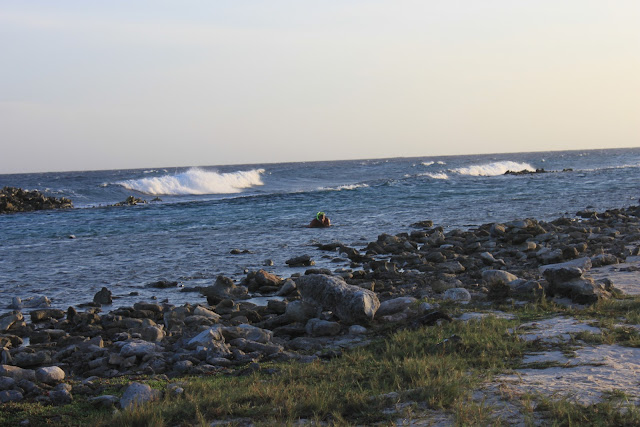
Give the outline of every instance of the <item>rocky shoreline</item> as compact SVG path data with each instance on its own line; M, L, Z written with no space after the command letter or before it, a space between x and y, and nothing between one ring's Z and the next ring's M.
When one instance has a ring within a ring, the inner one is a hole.
M291 360L303 363L340 356L342 349L367 344L381 325L396 324L400 327L412 328L452 320L440 303L462 304L512 301L562 297L576 304L588 304L620 294L611 280L589 278L589 270L593 267L620 263L640 254L640 207L635 206L603 212L581 211L573 218L564 217L548 222L526 219L504 223L486 224L475 229L446 231L427 220L414 224L412 230L394 236L383 234L360 250L337 242L317 245L322 253L341 254L351 261L350 269L308 269L305 274L282 278L263 270L248 273L240 283L220 275L212 285L197 289L202 295L201 302L182 306L143 302L108 312L112 293L105 287L94 296L93 307L69 307L66 311L49 308L45 297L36 310L17 309L0 317L0 402L31 401L49 404L69 404L75 395L89 396L97 405L118 405L118 398L104 394L97 378L132 377L139 375L156 375L168 378L219 373L242 375L264 369L262 362ZM156 400L157 394L135 382L119 402L125 408L133 401ZM286 262L290 265L312 265L312 256L304 255ZM247 300L256 295L270 297L263 307ZM166 392L179 393L179 385ZM158 289L176 284L165 282ZM20 308L20 301L13 301L14 307Z

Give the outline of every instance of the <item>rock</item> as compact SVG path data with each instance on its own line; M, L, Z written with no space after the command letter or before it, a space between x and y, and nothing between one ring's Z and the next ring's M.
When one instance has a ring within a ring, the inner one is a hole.
M161 392L154 390L148 385L136 382L134 382L128 386L120 400L120 405L122 409L133 409L134 407L143 405L149 402L159 400Z
M54 405L63 405L72 403L73 398L69 390L63 389L56 389L58 390L53 390L49 392L49 397Z
M73 207L71 200L64 198L49 197L36 190L29 191L14 187L4 187L0 192L0 214L7 213L26 212L30 211L54 209L64 209Z
M22 352L14 355L14 364L22 368L38 366L45 364L52 362L51 361L50 353L46 351L37 351L39 352L32 353Z
M446 273L453 274L458 274L463 272L466 270L464 266L458 261L451 261L449 262L445 262L439 265L439 268Z
M118 401L118 397L111 395L103 395L88 399L89 402L96 407L100 408L109 409L115 407Z
M371 321L380 305L378 298L374 292L351 285L349 285L341 278L333 276L321 275L310 275L297 278L296 283L303 300L310 303L331 311L342 321L349 324L356 323L363 321Z
M36 370L35 374L37 382L48 384L57 384L65 379L65 372L57 366L53 366L49 367L43 367Z
M350 325L348 332L352 335L360 335L365 334L367 333L367 329L365 327L358 325L352 325L351 327Z
M247 289L244 287L236 286L232 279L222 276L218 276L214 285L200 289L205 297L206 296L210 305L215 305L225 299L230 299L245 298L247 294Z
M95 294L93 299L94 303L102 305L107 305L112 304L112 294L110 290L105 287L101 287L103 288Z
M214 322L218 322L220 319L220 315L204 307L198 306L196 306L193 311L193 315L198 316L202 316L210 319L214 321Z
M589 304L597 302L598 300L611 298L612 286L599 282L597 282L590 278L582 277L561 283L550 284L549 288L549 292L554 295L560 295L569 297L575 302L581 304Z
M544 271L544 276L550 284L554 285L559 284L575 279L582 277L583 273L582 269L575 267L558 267L554 268L549 268Z
M255 281L261 286L275 286L279 287L283 283L283 279L273 274L269 273L264 270L259 270L255 275Z
M217 357L231 355L228 345L225 344L225 340L222 332L222 328L219 324L202 332L187 342L186 347L189 349L195 349L201 347Z
M296 285L294 281L290 279L286 279L285 281L279 290L276 294L278 296L284 296L288 295L297 289Z
M13 389L16 384L16 382L13 378L9 377L0 377L0 391L9 390L9 389Z
M6 390L4 391L0 391L0 403L17 402L22 401L24 397L23 396L19 391L13 390Z
M238 338L231 341L230 345L248 353L257 352L262 354L269 355L275 354L283 351L282 346L275 344L265 344L259 343L242 338Z
M35 371L28 369L23 369L19 367L15 366L7 365L0 365L0 376L13 378L16 381L24 380L35 381Z
M286 307L285 312L285 316L295 322L301 322L306 323L310 319L317 316L319 313L318 307L314 304L303 301L291 301Z
M562 263L545 265L540 267L539 271L544 274L545 271L549 269L555 269L569 267L575 267L580 269L584 271L588 271L592 268L592 264L591 259L587 257L583 257Z
M400 297L393 299L382 302L376 313L377 316L389 315L404 311L417 301L417 299L413 297Z
M165 338L166 334L162 327L158 326L148 326L150 327L143 328L141 332L141 337L144 341L153 342L161 342Z
M129 356L143 357L148 354L154 353L160 350L157 345L153 343L144 341L131 341L122 346L119 354L124 358L131 357Z
M48 297L44 296L37 296L39 297L35 297L27 299L22 301L22 304L23 308L43 308L50 307L51 303L51 301Z
M193 363L189 360L182 360L184 361L179 361L174 364L173 366L174 370L182 374L186 373L193 367Z
M500 270L486 270L482 272L482 279L486 281L489 285L502 284L508 284L518 279L518 277L506 271Z
M442 295L443 300L458 302L465 304L469 303L471 300L471 296L468 290L464 288L452 288L445 291Z
M163 289L174 288L178 285L178 281L160 280L158 281L150 283L149 283L144 287L148 288Z
M315 265L315 263L311 258L309 255L304 255L296 257L295 257L285 261L285 262L289 267L310 266Z
M519 279L509 284L512 292L517 295L528 297L538 297L542 295L544 291L543 286L539 282L531 280L527 281Z
M35 323L43 321L47 321L53 319L60 319L64 318L65 314L64 310L56 309L42 309L40 310L35 310L30 312L31 322Z
M614 255L610 254L601 254L595 256L591 258L592 266L595 267L599 267L607 265L618 264L619 262L618 258Z
M334 336L339 334L341 330L340 324L336 322L332 322L315 318L308 321L305 327L306 333L310 335L315 337L324 336Z
M271 341L274 334L270 331L246 324L242 324L238 326L224 327L222 329L222 333L226 340L232 340L238 338L244 338L248 340L263 343L267 343Z
M12 326L16 323L23 321L24 317L20 311L13 311L0 316L0 332L4 332L8 330Z
M541 263L546 264L556 263L563 259L563 253L561 249L551 250L547 248L544 248L539 251L536 254Z

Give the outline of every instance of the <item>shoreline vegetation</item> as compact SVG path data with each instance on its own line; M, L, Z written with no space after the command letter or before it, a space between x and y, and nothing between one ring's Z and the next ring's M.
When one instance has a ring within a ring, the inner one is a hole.
M191 290L201 294L200 303L178 306L147 301L110 311L111 291L105 287L95 295L92 305L64 310L48 308L45 297L37 307L13 300L15 310L0 317L0 425L392 425L415 422L469 425L484 424L640 425L640 392L626 381L640 381L640 277L640 206L598 212L587 210L548 222L530 219L483 225L473 230L447 230L427 220L416 223L406 232L395 235L382 234L360 250L335 241L317 245L318 253L349 258L352 267L334 271L313 267L313 255L302 255L286 262L310 267L305 274L282 278L263 270L250 272L240 283L222 275L210 286ZM623 356L629 370L616 369L616 355ZM149 284L160 289L176 286L174 281ZM254 296L268 297L266 306L250 302ZM535 384L548 372L553 372L542 386ZM559 378L574 378L564 390ZM582 381L581 369L590 369Z

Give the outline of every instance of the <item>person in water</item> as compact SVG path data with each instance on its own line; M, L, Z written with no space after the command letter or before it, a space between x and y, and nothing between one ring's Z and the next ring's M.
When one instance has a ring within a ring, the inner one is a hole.
M331 225L329 218L326 216L324 212L318 212L315 218L310 222L309 227L312 228L317 228L330 227Z

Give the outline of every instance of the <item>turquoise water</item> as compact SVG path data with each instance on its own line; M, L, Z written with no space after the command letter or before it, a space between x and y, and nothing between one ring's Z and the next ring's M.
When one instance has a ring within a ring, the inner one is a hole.
M240 279L247 269L260 269L267 258L275 263L268 270L286 276L301 270L286 267L286 258L309 253L320 267L343 268L350 263L316 250L311 244L336 240L360 249L380 234L408 231L411 223L428 219L446 228L467 228L485 223L527 217L551 219L589 207L600 210L637 204L640 196L640 149L605 150L325 162L55 173L0 175L0 184L44 191L49 195L71 197L76 207L72 210L0 215L0 310L4 310L15 295L23 299L43 294L53 299L53 305L61 308L89 301L102 286L108 286L118 298L115 305L127 305L154 297L174 303L205 301L197 294L144 288L146 284L160 279L175 280L187 287L211 284L219 273ZM304 227L319 210L325 211L335 226L329 229L309 229ZM158 197L162 200L137 206L107 207L131 195L149 200ZM574 171L518 176L503 176L506 169L537 169ZM242 255L229 255L233 248L252 251Z

